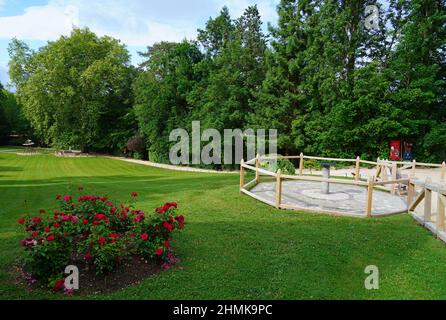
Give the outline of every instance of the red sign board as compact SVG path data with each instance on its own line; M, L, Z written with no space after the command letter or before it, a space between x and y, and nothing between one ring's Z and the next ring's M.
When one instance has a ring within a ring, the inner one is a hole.
M391 140L390 143L390 159L395 160L400 160L401 158L401 141L399 140Z

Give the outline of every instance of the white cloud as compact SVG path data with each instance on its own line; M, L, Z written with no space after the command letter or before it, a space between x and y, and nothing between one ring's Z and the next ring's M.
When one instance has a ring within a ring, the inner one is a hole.
M156 1L129 0L125 1L115 0L51 0L45 5L27 7L22 15L0 17L0 39L8 39L15 37L25 40L54 40L71 32L73 26L88 27L100 36L107 35L117 38L127 45L140 47L150 45L160 40L173 41L195 38L197 28L202 27L203 21L211 15L216 16L220 8L224 5L228 6L233 17L239 17L247 6L257 3L263 21L275 21L277 16L275 7L279 0L211 0L215 6L215 13L209 6L209 0L191 0L187 5L181 0L167 3ZM0 4L5 0L0 0Z
M174 41L179 41L185 38L193 38L196 33L196 27L194 22L182 21L176 21L165 23L146 17L146 12L128 12L128 7L125 3L116 1L59 0L52 0L47 5L28 7L22 15L14 16L0 17L0 38L7 39L15 37L25 40L54 40L63 35L68 35L74 26L83 27L87 26L99 35L108 35L119 39L124 43L131 46L145 46L161 40Z
M52 40L56 39L61 35L68 34L72 28L78 21L77 12L77 8L70 5L62 7L51 5L45 6L35 6L26 8L24 14L19 16L14 16L0 17L0 38L4 38L8 39L14 37L30 40Z

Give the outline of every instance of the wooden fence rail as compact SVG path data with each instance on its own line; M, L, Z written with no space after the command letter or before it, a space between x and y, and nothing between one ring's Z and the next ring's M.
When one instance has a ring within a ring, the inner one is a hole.
M422 194L415 194L415 189L414 184L420 182L413 182L415 170L417 166L430 167L437 167L441 169L440 181L444 181L446 174L446 166L445 161L441 164L417 163L415 160L411 162L382 160L378 158L377 161L362 160L359 156L355 159L333 158L310 156L301 153L297 156L259 156L246 162L242 160L240 168L240 190L242 190L259 183L261 179L261 175L265 175L275 177L276 183L276 197L275 206L280 207L281 191L282 182L284 179L291 180L295 180L312 181L364 186L368 188L367 195L367 204L365 210L367 216L371 216L373 193L373 189L386 190L395 193L402 186L406 186L407 190L407 202L408 208L412 209L415 207L433 191L427 188ZM344 179L326 178L311 176L304 176L303 171L304 169L305 159L330 161L351 162L354 164L354 179ZM281 172L272 172L261 168L261 162L265 160L271 160L274 159L299 159L299 170L297 175L284 174ZM365 182L361 177L361 164L376 166L376 173ZM255 175L255 179L245 184L244 177L245 169L254 171ZM411 170L410 178L403 178L399 177L398 170L404 170L407 169ZM428 212L425 217L429 217ZM429 208L429 199L427 205ZM440 207L444 204L441 202Z
M273 206L280 208L290 209L291 207L282 203L282 184L284 180L296 180L324 182L362 186L367 188L366 205L364 212L364 217L372 217L373 195L374 189L385 190L394 193L403 186L407 189L407 211L421 224L430 230L446 243L446 185L445 181L446 175L446 164L432 164L415 162L391 161L378 159L374 161L362 160L358 157L354 159L330 158L306 156L302 153L298 156L272 157L258 155L253 159L246 162L241 159L240 168L240 192ZM347 179L325 178L313 176L305 176L303 172L305 159L350 162L354 163L354 179ZM291 159L299 159L299 170L297 175L283 174L279 168L276 173L261 168L261 161L278 158ZM275 200L271 202L247 190L252 186L258 184L261 180L261 175L275 177ZM440 182L432 182L430 178L422 181L415 178L415 170L417 166L436 168L440 168ZM369 176L368 181L360 180L361 164L376 166L375 176ZM254 172L255 178L245 184L245 170L250 170ZM410 170L409 178L401 178L397 170ZM437 195L436 211L433 212L433 195ZM424 208L421 215L415 211L423 202ZM388 190L386 186L391 186Z

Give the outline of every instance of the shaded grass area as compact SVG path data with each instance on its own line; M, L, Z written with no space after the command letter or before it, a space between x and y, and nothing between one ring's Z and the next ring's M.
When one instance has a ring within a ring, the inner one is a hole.
M17 219L27 210L37 213L40 208L51 209L56 207L54 198L56 194L75 193L81 184L87 192L105 194L125 201L133 190L139 192L138 207L149 210L166 201L177 201L181 212L187 218L184 232L176 236L174 246L182 261L179 265L184 268L174 268L147 279L140 284L111 294L81 297L95 299L398 299L446 298L446 247L426 230L420 227L406 214L378 219L357 219L277 210L248 197L240 195L238 191L239 177L235 175L211 174L172 171L103 158L60 158L49 155L22 157L11 154L0 154L0 266L0 299L57 299L66 297L42 290L29 293L16 285L10 268L20 258L22 250L19 245L20 235ZM380 290L364 290L365 270L366 265L377 265L380 271Z

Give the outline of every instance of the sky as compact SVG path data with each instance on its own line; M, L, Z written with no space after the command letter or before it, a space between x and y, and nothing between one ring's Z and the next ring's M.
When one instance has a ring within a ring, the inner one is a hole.
M127 47L132 56L132 63L136 64L140 62L137 52L158 41L178 41L196 38L197 28L203 28L205 23L209 18L217 15L223 6L227 6L233 18L238 18L249 5L257 4L265 29L268 22L275 24L277 20L276 6L281 0L0 0L0 82L6 85L9 80L7 74L8 54L7 49L9 41L14 37L24 41L32 48L36 49L64 35L68 35L74 26L79 27L88 27L100 36L107 35L120 39Z

